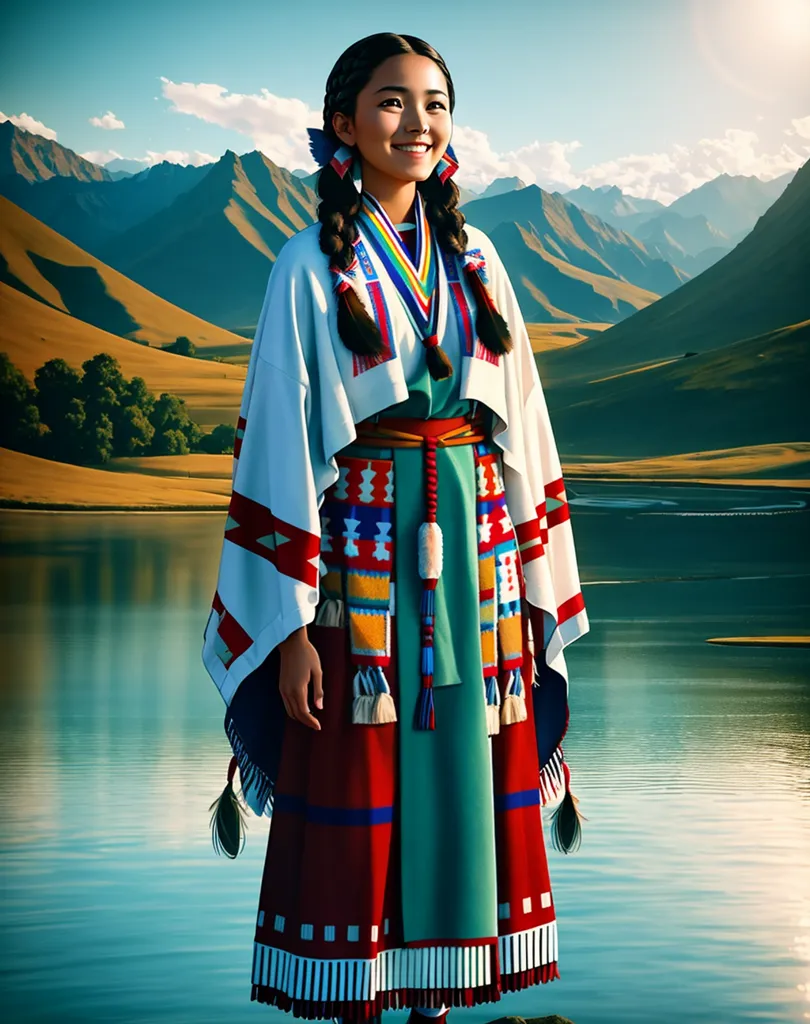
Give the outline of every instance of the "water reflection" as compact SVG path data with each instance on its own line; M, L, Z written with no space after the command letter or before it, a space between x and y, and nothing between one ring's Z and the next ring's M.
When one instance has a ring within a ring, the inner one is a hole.
M633 491L629 505L609 507L595 484L575 511L575 531L592 631L570 651L572 725L565 747L586 822L583 847L571 858L548 848L559 923L561 980L488 1006L453 1013L476 1023L505 1014L563 1014L579 1024L681 1020L722 1022L800 1020L809 1008L810 960L810 717L805 650L709 646L707 636L808 633L804 513L681 516L705 496L669 490L675 509L656 503L659 491ZM248 1002L252 928L269 822L251 817L246 853L236 863L215 858L207 829L209 804L222 787L229 752L221 725L224 705L200 663L202 631L214 587L224 516L218 514L2 514L2 627L6 669L0 689L3 937L0 941L6 1018L15 1021L237 1021L286 1015ZM713 490L711 511L747 507L751 495Z

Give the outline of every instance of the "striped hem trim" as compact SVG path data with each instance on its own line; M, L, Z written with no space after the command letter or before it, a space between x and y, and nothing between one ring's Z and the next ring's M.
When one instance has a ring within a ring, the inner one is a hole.
M503 993L518 991L540 984L544 984L560 977L558 966L556 962L526 971L503 976L501 985L493 984L472 989L423 990L415 989L400 989L381 992L374 1001L321 1001L299 1000L276 989L253 985L251 993L251 1001L272 1005L299 1018L318 1020L338 1017L357 1022L370 1022L385 1010L420 1008L425 1006L472 1007L479 1004L499 1002Z
M371 1003L400 991L434 992L450 1005L454 993L497 990L494 939L485 944L458 946L427 946L396 948L381 951L376 958L326 959L305 957L255 941L252 974L253 988L277 992L298 1002L303 1001L321 1007L325 1004ZM497 947L501 975L539 970L544 974L556 976L550 969L557 959L557 926L555 920L542 925L497 937ZM480 1001L492 1001L489 995Z
M499 952L502 976L527 971L554 963L558 960L557 925L556 919L548 923L518 932L499 936Z

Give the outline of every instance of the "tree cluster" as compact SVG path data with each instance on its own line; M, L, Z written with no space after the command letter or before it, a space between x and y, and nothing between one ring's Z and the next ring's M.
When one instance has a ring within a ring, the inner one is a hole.
M206 435L190 417L183 399L166 391L156 399L141 376L125 379L117 359L102 352L85 361L79 372L61 358L50 359L35 371L33 387L5 352L0 352L0 446L63 462L85 465L99 464L121 456L172 455L202 452L213 454L233 452L234 426L221 423Z

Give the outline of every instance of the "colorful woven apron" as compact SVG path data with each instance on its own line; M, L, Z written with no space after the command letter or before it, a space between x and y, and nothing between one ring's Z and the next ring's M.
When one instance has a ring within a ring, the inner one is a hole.
M524 633L531 628L525 610L525 591L516 533L509 517L497 454L486 434L482 412L472 417L437 418L387 417L383 422L365 421L357 425L357 444L382 448L423 446L425 517L418 534L418 565L423 584L421 604L420 691L412 722L415 729L435 729L433 645L435 590L442 573L442 534L437 519L439 485L436 464L436 447L472 443L476 470L480 632L488 735L498 734L501 726L527 720L524 680ZM391 662L392 567L394 563L392 516L395 502L393 459L337 455L340 478L327 490L321 510L322 530L321 555L326 571L320 582L324 593L315 621L318 625L348 625L354 675L352 721L357 724L384 724L398 719L386 672Z

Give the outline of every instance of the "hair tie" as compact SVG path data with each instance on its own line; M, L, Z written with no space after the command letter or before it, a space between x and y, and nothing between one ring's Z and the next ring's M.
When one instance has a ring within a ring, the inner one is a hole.
M347 289L352 288L352 282L356 276L357 268L359 261L355 252L351 263L345 271L331 263L329 268L335 279L333 285L334 291L339 294Z
M345 176L349 169L353 167L356 157L356 149L343 143L332 134L318 128L307 128L310 141L309 146L311 155L320 168L330 165L341 179Z
M458 169L459 164L451 145L449 143L445 152L439 161L436 167L436 172L442 184L444 184L448 178L455 174Z

